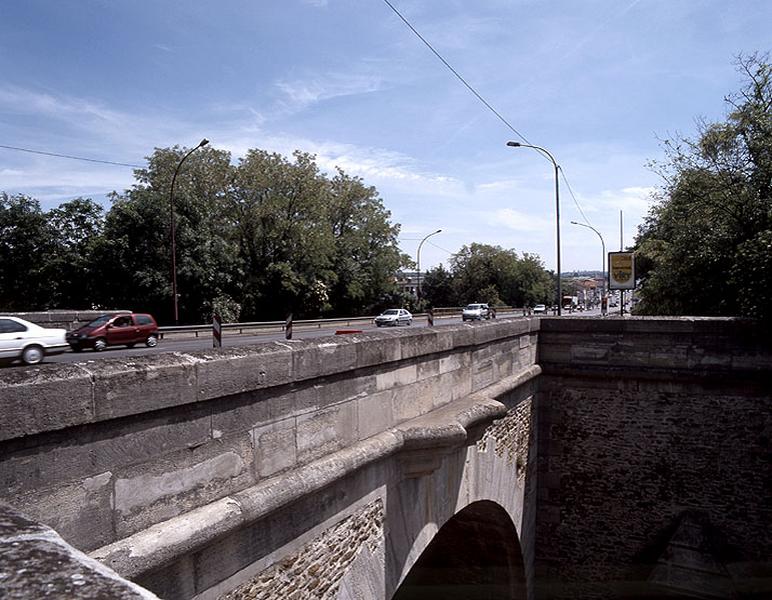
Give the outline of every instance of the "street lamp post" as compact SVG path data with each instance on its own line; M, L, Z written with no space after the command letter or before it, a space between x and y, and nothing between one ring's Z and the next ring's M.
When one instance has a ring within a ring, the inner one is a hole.
M179 323L178 312L177 279L176 272L176 233L174 203L174 188L178 174L182 165L189 156L196 150L208 144L208 140L204 137L199 144L184 155L177 165L172 178L169 201L170 203L170 226L171 248L172 282L173 309L175 326Z
M561 272L561 254L560 231L560 212L559 189L559 167L553 155L546 149L538 146L511 141L509 141L506 146L513 147L524 147L534 149L547 156L554 166L555 180L556 221L557 273L557 295L558 299L557 303L558 311L558 316L562 315L562 295Z
M442 229L438 229L424 237L419 244L417 252L417 300L420 301L421 297L421 289L420 266L420 255L422 246L427 239L432 236L441 233Z
M587 224L581 223L575 221L571 221L571 225L572 224L584 227L590 229L596 233L600 239L602 246L602 268L601 275L603 279L601 289L601 299L605 294L605 257L606 259L605 243L602 236L598 230L591 226Z

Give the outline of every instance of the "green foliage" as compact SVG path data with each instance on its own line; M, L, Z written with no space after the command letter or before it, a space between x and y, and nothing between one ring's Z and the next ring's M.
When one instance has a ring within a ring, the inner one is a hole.
M422 286L422 294L431 306L462 305L475 302L485 302L493 306L498 305L524 306L548 301L552 289L550 276L545 270L538 256L525 253L520 257L516 251L484 244L473 243L469 247L465 246L451 258L451 269L449 273L441 267L428 272Z
M394 273L410 260L397 249L398 232L375 189L339 170L332 179L322 174L311 155L297 151L292 158L253 149L234 166L228 153L205 146L188 155L188 148L155 149L146 168L135 171L136 185L121 194L112 194L112 205L106 216L91 200L75 199L45 214L33 198L0 195L0 307L9 310L92 307L123 308L154 313L162 324L173 321L171 250L172 213L175 221L177 291L181 322L208 322L214 310L220 310L224 320L281 320L291 311L297 317L370 312L395 290Z
M23 195L10 196L5 193L0 193L0 310L9 311L39 310L49 308L54 289L51 270L47 268L56 254L56 232L49 222L46 214L42 212L38 201Z
M665 179L665 186L640 231L636 243L638 273L642 281L638 314L751 315L767 320L772 319L772 306L769 301L772 278L771 240L772 236L772 116L772 68L766 59L755 55L737 62L747 81L740 93L726 99L731 107L725 123L701 124L698 140L665 141L667 163L656 166Z
M77 198L49 211L47 215L48 221L54 232L56 249L47 266L54 288L49 300L52 306L66 307L80 309L89 308L97 287L91 272L91 266L94 261L93 251L104 227L104 212L101 206L89 199Z
M421 292L422 300L430 307L441 307L458 306L453 285L453 278L450 272L443 267L443 265L439 265L425 273L421 287Z

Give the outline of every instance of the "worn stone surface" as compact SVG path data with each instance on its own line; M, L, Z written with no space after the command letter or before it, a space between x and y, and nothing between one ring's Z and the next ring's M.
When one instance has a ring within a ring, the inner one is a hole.
M68 545L52 530L28 518L14 509L0 502L0 597L7 600L17 600L73 598L85 600L157 600L157 596L122 578L109 569Z
M76 424L91 421L94 416L92 381L88 372L76 365L49 364L11 369L0 370L0 441L67 427Z

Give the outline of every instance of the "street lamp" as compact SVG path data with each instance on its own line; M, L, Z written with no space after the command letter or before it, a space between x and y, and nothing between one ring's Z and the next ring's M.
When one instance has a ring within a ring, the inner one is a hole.
M581 223L575 221L571 221L571 225L572 224L588 228L596 233L600 239L602 246L602 269L601 274L602 278L601 297L602 299L605 294L605 260L606 254L605 247L605 243L601 234L593 227L587 224Z
M557 304L558 310L558 316L562 315L562 295L561 272L561 255L560 232L560 213L559 190L559 175L558 173L559 167L553 155L546 149L538 146L511 141L509 141L506 146L513 147L523 147L535 149L547 157L552 163L554 167L555 177L556 218L556 235L557 257L557 292L558 300Z
M419 244L417 252L417 300L421 300L421 290L420 267L420 255L422 246L427 239L432 236L441 233L442 229L438 229L424 237Z
M199 144L184 155L177 165L172 180L170 190L170 235L171 239L172 287L174 322L176 326L179 320L178 315L177 281L176 272L176 250L174 198L174 188L177 176L183 163L194 151L208 144L208 140L204 137Z

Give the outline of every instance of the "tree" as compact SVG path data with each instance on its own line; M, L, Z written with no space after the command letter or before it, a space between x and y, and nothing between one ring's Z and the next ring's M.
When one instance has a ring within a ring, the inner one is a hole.
M312 156L301 152L294 153L295 163L278 154L251 149L236 169L231 201L236 225L237 242L245 276L242 297L243 310L248 317L283 318L288 313L317 312L326 305L326 288L331 277L333 233L323 224L329 189Z
M23 195L10 196L4 192L0 194L0 309L7 311L20 311L46 309L53 305L54 297L54 280L48 267L55 255L55 232L52 228L45 213L41 209L38 201Z
M663 175L665 183L636 240L642 301L636 311L645 314L668 314L721 315L748 314L769 320L772 316L772 211L770 192L772 188L772 70L767 57L753 56L738 59L738 68L746 80L742 91L725 99L730 108L724 123L700 124L697 140L680 139L664 142L667 161L654 167Z
M205 147L190 155L177 175L172 207L169 187L186 148L155 149L146 168L135 170L136 184L128 191L110 194L112 206L104 217L98 204L79 198L43 214L37 201L23 196L0 196L0 301L9 311L52 306L80 308L88 305L151 312L163 323L172 321L171 214L175 215L176 269L179 312L181 322L207 322L216 310L227 320L283 319L289 311L297 316L365 313L387 301L395 290L395 272L410 261L397 247L398 225L390 223L390 215L374 188L340 170L331 179L320 171L312 155L296 151L292 158L253 149L234 166L228 153Z
M521 306L548 301L551 286L550 278L538 256L524 253L521 258L515 250L509 250L496 246L474 243L469 246L465 246L451 258L451 271L456 299L460 304L475 302L485 302L491 305L502 304Z
M410 263L410 258L399 251L397 240L400 226L390 223L390 213L386 210L375 188L364 184L360 178L350 177L340 169L330 183L330 196L328 216L334 242L330 286L330 300L340 313L360 314L364 311L371 312L378 307L383 296L395 291L394 278L398 269Z
M148 160L148 168L135 170L138 183L121 195L113 194L111 208L106 217L103 236L93 249L93 270L100 285L95 295L102 306L151 312L167 323L172 320L170 217L169 191L174 171L187 149L175 147L171 149L157 149ZM186 161L177 178L174 193L174 207L176 218L177 273L180 319L184 322L201 322L211 316L211 304L215 298L233 292L240 280L236 247L233 241L233 220L226 198L232 174L229 153L206 147L199 150Z
M76 309L90 308L94 298L94 287L96 283L91 270L93 262L93 250L101 235L104 224L104 212L101 206L89 199L77 198L48 211L47 218L54 236L55 252L46 266L48 275L52 280L54 288L52 299L52 306Z
M453 287L453 278L450 272L440 265L426 272L421 285L421 293L422 297L430 307L448 307L457 305Z

